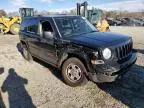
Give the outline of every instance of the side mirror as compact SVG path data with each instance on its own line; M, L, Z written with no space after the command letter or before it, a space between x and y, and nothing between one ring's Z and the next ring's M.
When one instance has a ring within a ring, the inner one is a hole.
M54 36L53 32L48 31L44 31L43 34L44 37L49 39L53 39L54 37Z

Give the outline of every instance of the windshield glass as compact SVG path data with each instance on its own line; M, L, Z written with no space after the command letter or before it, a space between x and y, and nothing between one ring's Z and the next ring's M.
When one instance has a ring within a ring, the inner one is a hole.
M69 36L79 35L87 33L95 32L97 31L95 27L91 24L89 24L91 23L84 18L82 17L69 17L67 18L55 18L55 21L62 36L63 37L71 37Z

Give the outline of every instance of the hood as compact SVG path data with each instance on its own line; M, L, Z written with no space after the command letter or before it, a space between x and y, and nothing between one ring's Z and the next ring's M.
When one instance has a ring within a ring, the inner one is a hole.
M123 35L115 33L109 32L95 32L91 33L83 34L79 35L70 37L67 37L67 41L68 40L74 43L80 44L85 46L94 47L92 48L99 47L103 47L108 45L117 44L121 43L128 40L129 38L130 40L130 37Z

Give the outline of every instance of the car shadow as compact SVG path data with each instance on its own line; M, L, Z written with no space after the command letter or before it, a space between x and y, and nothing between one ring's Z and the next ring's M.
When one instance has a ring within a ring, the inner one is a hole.
M23 56L23 48L20 42L18 43L17 43L16 47L19 53Z
M28 84L28 80L18 75L13 68L10 68L8 72L9 73L7 77L3 83L1 88L2 90L2 92L7 92L8 94L9 104L9 108L36 108L34 104L33 105L31 97L28 93L25 88L25 85Z
M113 97L119 101L120 101L124 104L131 108L144 108L144 66L133 65L129 70L123 77L123 78L116 81L112 83L97 84L100 89L108 93Z
M144 49L134 49L134 51L139 53L144 54Z
M63 82L64 82L63 79L62 75L60 71L59 69L58 71L58 69L43 61L34 57L33 56L33 60L43 66L49 69L52 74L58 79Z

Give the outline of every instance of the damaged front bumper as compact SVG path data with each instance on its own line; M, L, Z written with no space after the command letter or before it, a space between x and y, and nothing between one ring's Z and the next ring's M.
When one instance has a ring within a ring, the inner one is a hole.
M95 65L92 66L94 71L93 72L89 72L88 77L89 75L89 79L95 82L100 82L98 83L107 82L111 82L115 81L118 77L119 76L125 73L126 70L132 65L136 62L137 56L136 58L136 53L132 53L128 59L121 63L117 62L111 63L107 63L103 64Z

